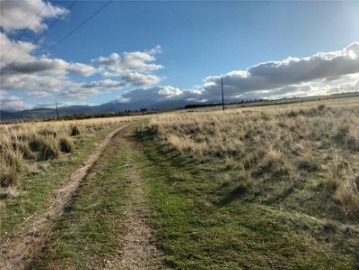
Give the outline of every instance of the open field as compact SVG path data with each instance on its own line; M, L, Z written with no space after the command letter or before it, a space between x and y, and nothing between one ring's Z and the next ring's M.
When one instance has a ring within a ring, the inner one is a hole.
M2 176L1 181L1 261L9 269L264 269L357 269L359 265L359 132L359 97L282 105L234 108L222 112L207 108L142 117L67 122L8 125L1 126ZM37 252L27 254L17 261L10 251L11 244L21 241L19 230L35 220L31 217L46 212L54 192L67 185L67 180L105 136L120 127L96 161L67 200L59 214L51 217L43 228L32 228L29 232L33 239L24 245L41 245Z

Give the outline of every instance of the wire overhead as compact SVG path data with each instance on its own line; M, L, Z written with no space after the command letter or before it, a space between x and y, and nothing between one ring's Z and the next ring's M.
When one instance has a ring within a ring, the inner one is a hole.
M43 7L41 9L38 13L33 19L28 26L24 29L23 30L20 35L16 38L15 39L15 40L20 41L21 39L27 31L32 25L36 20L37 19L38 19L40 15L46 6L46 3L44 3ZM14 48L13 46L5 53L4 53L3 57L7 56L13 49Z
M31 45L35 45L52 27L54 27L55 24L65 16L65 13L64 13L60 16L48 26L48 28L43 32L34 40L31 43ZM79 0L74 0L69 6L67 9L70 10L75 4ZM23 56L26 52L24 51L23 53L18 56L18 57L13 60L13 62L15 62ZM38 15L39 16L42 10L41 10ZM42 9L47 5L45 4L43 8ZM30 27L32 23L31 23L29 27L28 28ZM33 20L34 21L36 18Z
M101 8L96 11L86 19L77 26L71 31L59 40L53 45L49 48L47 49L50 50L73 34L74 33L79 29L85 24L88 22L94 17L98 14L110 4L114 0L109 0L111 1L106 2Z

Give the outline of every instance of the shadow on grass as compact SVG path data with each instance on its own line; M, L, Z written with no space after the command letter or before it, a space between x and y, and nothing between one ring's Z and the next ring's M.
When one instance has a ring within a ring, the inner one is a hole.
M246 193L247 192L247 188L243 185L240 185L236 187L220 200L216 203L217 206L222 207L227 205L234 201L239 199L243 197Z
M180 153L175 149L167 145L162 144L158 144L155 140L156 136L155 132L148 128L147 129L135 132L131 135L129 139L133 141L141 143L145 142L149 142L156 145L156 151L162 156L167 158L161 160L157 159L156 161L158 165L164 164L169 161L171 165L175 168L185 168L191 172L192 168L193 170L198 163L199 162L190 157L185 156ZM146 150L145 153L147 156L150 155ZM149 157L152 159L154 158Z

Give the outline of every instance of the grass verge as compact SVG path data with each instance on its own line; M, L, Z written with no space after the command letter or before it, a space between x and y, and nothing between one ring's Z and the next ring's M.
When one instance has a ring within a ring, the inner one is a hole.
M145 128L138 132L137 138L142 145L146 156L146 165L143 171L143 177L148 179L151 187L150 192L156 215L151 218L157 232L155 236L159 246L166 255L165 260L168 266L177 269L357 269L359 265L359 251L358 233L347 227L330 220L319 219L308 215L296 209L290 209L282 208L280 204L262 204L258 201L246 200L245 196L247 189L246 185L239 180L235 186L223 180L224 174L217 171L218 165L199 161L187 155L180 154L166 145L149 129Z

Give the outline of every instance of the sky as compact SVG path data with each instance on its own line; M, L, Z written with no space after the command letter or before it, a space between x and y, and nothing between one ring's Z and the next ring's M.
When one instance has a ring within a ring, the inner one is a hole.
M195 102L219 102L221 97L220 80L223 76L225 98L226 102L265 98L270 99L331 94L345 92L359 91L359 1L146 1L88 1L0 0L0 109L10 111L44 107L54 108L57 102L60 106L79 105L97 105L109 102L132 103L141 102L169 104L173 101L183 101L189 104Z

